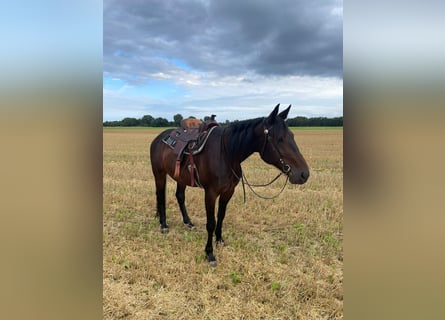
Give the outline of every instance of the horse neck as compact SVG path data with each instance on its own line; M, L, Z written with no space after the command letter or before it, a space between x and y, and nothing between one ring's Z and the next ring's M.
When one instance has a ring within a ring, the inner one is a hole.
M226 141L225 146L230 158L232 165L238 165L246 159L255 152L259 152L261 143L257 137L258 126L263 123L263 118L259 118L255 119L249 120L239 122L231 125L227 128Z

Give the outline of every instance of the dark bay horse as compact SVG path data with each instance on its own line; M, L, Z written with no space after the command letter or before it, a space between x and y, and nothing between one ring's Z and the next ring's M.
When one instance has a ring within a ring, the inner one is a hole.
M309 168L295 142L293 133L288 129L286 119L291 106L279 113L279 103L268 117L241 121L224 128L215 126L202 152L194 156L194 162L199 174L199 181L205 192L205 205L207 220L206 226L208 238L205 250L208 261L211 266L216 266L216 259L213 253L213 233L215 233L217 244L224 244L222 236L222 227L227 205L233 194L242 174L241 163L255 152L259 153L263 161L274 166L287 175L291 184L304 184L309 176ZM166 175L174 176L176 157L170 147L162 141L175 129L169 129L159 134L153 141L150 148L151 163L156 185L157 213L159 217L162 232L168 232L165 203ZM176 196L183 218L183 222L190 228L194 227L188 215L185 205L185 187L191 185L191 178L190 171L186 169L189 163L188 156L181 163L181 172L177 180ZM215 222L215 201L219 197L217 220Z

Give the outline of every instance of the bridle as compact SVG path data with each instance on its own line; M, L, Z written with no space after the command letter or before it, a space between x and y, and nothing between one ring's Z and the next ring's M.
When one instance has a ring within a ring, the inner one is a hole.
M279 160L282 167L282 173L288 175L291 169L289 165L284 162L282 155L272 138L270 134L270 133L273 128L273 126L267 128L265 121L264 119L263 122L264 134L265 136L264 141L260 154L260 155L262 159L267 145L268 141L272 147L280 157Z
M267 128L264 118L263 122L264 134L265 136L263 145L260 154L262 159L266 148L268 141L277 154L278 152L280 164L282 165L282 169L275 178L274 178L269 182L265 184L253 184L249 183L241 167L241 177L238 176L232 168L232 172L237 179L241 180L243 189L244 203L246 202L245 184L247 185L254 194L260 198L265 199L273 199L279 196L283 191L289 179L289 173L291 169L289 165L284 162L282 155L272 138L270 134L273 126ZM276 195L269 197L263 196L257 193L252 187L265 187L270 185L278 179L282 175L286 175L286 180L281 189Z

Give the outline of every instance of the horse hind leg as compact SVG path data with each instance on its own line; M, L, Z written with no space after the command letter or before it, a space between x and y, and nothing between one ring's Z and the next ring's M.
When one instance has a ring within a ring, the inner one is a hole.
M206 228L208 235L207 243L205 249L207 259L211 267L216 267L217 263L216 259L213 252L213 247L212 242L213 238L213 234L215 230L215 202L218 195L210 190L206 189L205 192L205 201L206 213L207 219Z
M192 230L196 228L194 225L191 221L188 215L185 205L185 192L186 186L179 183L177 183L176 196L181 213L183 218L183 222L188 228Z
M160 226L162 234L163 233L168 233L169 229L167 224L166 221L166 205L165 207L166 199L166 174L164 173L154 173L155 177L156 192L157 210L157 216L159 216Z
M153 141L150 146L150 159L152 171L154 177L156 190L157 216L159 216L159 220L162 233L168 233L168 226L166 222L166 189L167 173L165 169L165 165L163 160L165 147L161 140L164 136L161 134L156 137Z

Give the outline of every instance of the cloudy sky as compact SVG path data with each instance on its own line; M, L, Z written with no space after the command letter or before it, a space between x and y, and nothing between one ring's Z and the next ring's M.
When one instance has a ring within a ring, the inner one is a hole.
M103 115L104 120L120 120L126 117L140 118L147 114L172 120L174 114L180 113L185 117L192 115L199 118L215 113L219 121L254 118L267 115L277 103L293 105L289 117L302 116L341 116L343 112L342 56L343 52L343 0L312 1L302 0L131 0L104 0L103 93L104 102Z

